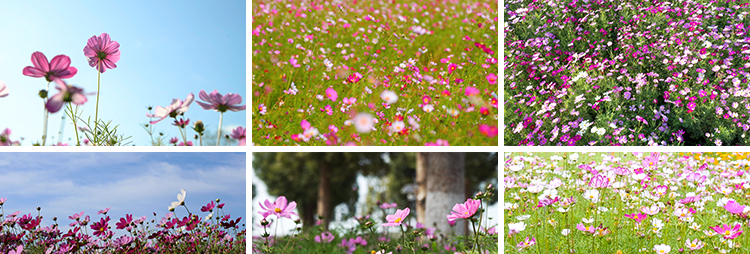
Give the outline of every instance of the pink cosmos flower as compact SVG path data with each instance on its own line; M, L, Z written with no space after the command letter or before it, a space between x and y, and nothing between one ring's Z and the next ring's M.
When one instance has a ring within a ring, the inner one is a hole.
M100 73L104 73L108 69L113 69L117 67L116 64L120 59L119 43L116 41L112 41L107 33L103 33L99 36L93 36L89 38L86 45L83 50L85 55L88 59L89 65L96 68Z
M0 98L6 97L10 94L9 93L8 89L6 85L3 81L0 81Z
M332 233L328 232L324 232L319 235L316 235L314 239L315 239L315 242L322 243L329 243L333 241L335 237L334 237Z
M338 95L336 91L332 88L330 87L328 88L327 88L325 92L328 99L333 100L331 101L336 101L338 97Z
M664 196L667 192L667 186L663 185L660 185L656 187L653 189L654 196L655 195L659 197L660 197Z
M110 206L109 208L108 208L98 211L98 214L102 214L106 215L109 211L111 208Z
M450 215L447 215L447 219L450 221L452 220L454 221L458 219L467 219L473 216L476 212L481 204L481 200L476 200L468 198L465 203L461 204L455 204Z
M559 201L559 197L555 197L554 199L545 198L545 199L539 201L537 206L538 208L545 207L549 205L553 204Z
M51 97L47 102L46 107L49 112L52 113L58 112L63 106L67 102L72 103L76 105L83 105L87 100L86 96L83 92L83 89L79 88L75 86L69 85L60 79L55 79L56 87L60 92Z
M293 201L287 204L287 200L285 196L281 196L276 199L275 203L271 203L269 200L265 200L264 204L260 204L262 210L266 210L257 212L262 215L264 218L270 215L274 215L279 218L284 217L291 219L291 215L299 216L292 211L295 209L297 204Z
M23 245L18 245L15 249L11 249L8 253L9 254L22 254L24 249Z
M486 76L487 81L491 84L497 84L497 75L493 73L491 73Z
M639 214L634 213L632 214L625 214L625 218L626 217L633 219L638 223L639 223L648 217L648 215L643 213L637 213Z
M591 233L593 234L595 229L594 228L593 226L584 226L584 224L583 223L579 223L578 225L577 223L577 229L581 231Z
M23 69L23 75L34 77L44 77L49 82L50 82L56 79L65 79L72 78L77 73L77 69L74 67L70 67L71 59L65 55L58 55L53 58L51 62L48 62L46 56L38 51L32 54L31 59L33 66L28 66Z
M398 206L397 203L382 203L379 207L382 209L396 208Z
M154 124L159 122L165 118L170 117L174 118L181 114L185 113L189 109L189 105L194 101L194 96L191 92L184 101L179 99L174 99L170 105L165 108L157 105L154 111L154 114L147 114L147 117L151 117L158 118L157 120L151 121L148 123Z
M589 186L593 188L606 188L609 184L609 180L606 176L599 174L592 177L589 183Z
M641 208L641 211L649 215L653 215L652 216L658 213L660 209L657 205L653 205L649 207L645 207Z
M742 213L745 207L746 206L741 205L735 201L730 199L724 207L726 210L733 214L737 214Z
M465 95L468 96L474 96L479 94L481 92L478 89L472 86L467 86L465 89Z
M522 249L530 247L536 244L536 241L534 236L530 241L529 237L525 237L527 238L522 242L518 243L517 247L520 249Z
M246 146L246 129L241 126L238 126L237 128L233 130L231 135L230 136L234 139L238 140L239 141L238 146Z
M362 76L363 77L361 73L356 72L356 73L350 75L347 79L348 82L351 83L356 83L361 80Z
M212 210L215 206L215 202L212 200L211 202L206 205L201 207L201 212L208 212Z
M387 219L388 223L383 223L382 226L387 227L396 226L400 226L401 224L404 220L409 214L410 213L410 209L408 207L402 210L398 208L396 212L394 215L387 215L386 217L386 221Z
M96 222L91 225L91 229L94 230L94 235L99 236L107 235L105 231L108 229L108 223L111 217L107 216L105 220L105 218L101 218L99 222Z
M246 105L236 105L242 103L242 98L239 94L228 93L224 95L219 94L217 90L215 90L209 94L208 94L202 89L199 94L199 98L206 102L196 101L203 109L208 110L214 110L222 113L228 110L235 112L241 111L246 109Z
M132 214L126 214L126 216L125 218L121 218L119 222L116 223L116 228L119 229L124 229L129 226L132 221L133 221L133 217Z
M452 72L456 70L458 66L454 63L452 63L448 65L448 73L451 74L452 74Z
M498 135L498 130L497 126L491 126L486 124L482 124L478 126L480 133L484 134L485 135L490 138L492 138Z
M733 239L737 237L742 234L741 225L743 225L739 223L732 227L730 229L730 226L726 224L722 225L718 225L714 227L709 227L712 229L718 234L723 236L726 239Z
M0 146L7 146L18 145L21 143L18 141L11 141L10 138L11 130L8 128L7 128L1 133L0 134ZM0 205L4 204L5 198L1 199L0 200Z
M702 242L698 239L697 238L695 239L691 242L689 238L687 240L686 238L685 246L689 248L691 250L696 250L701 249L704 245L705 247L705 243Z

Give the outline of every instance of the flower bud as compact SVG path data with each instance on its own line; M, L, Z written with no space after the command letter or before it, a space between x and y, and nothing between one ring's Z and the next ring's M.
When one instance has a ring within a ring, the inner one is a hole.
M39 96L43 99L47 98L48 92L45 90L40 90L38 94L39 94Z

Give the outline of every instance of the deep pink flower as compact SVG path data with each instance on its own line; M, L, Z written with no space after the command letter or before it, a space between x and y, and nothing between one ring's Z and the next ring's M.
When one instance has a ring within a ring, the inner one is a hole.
M394 215L387 215L386 217L386 221L387 219L388 223L384 223L381 225L387 227L396 226L400 226L401 224L404 220L410 213L410 209L408 207L402 210L398 208L396 212Z
M212 210L215 206L215 202L213 201L212 201L206 205L202 207L201 206L201 211L204 212L208 212Z
M183 142L180 142L176 145L179 146L193 146L193 142L191 141L187 141L187 143Z
M351 83L356 83L361 80L362 76L363 77L360 73L356 72L356 73L350 75L347 79L348 82Z
M460 219L466 219L472 217L476 212L481 204L481 200L476 200L468 198L465 203L461 204L455 204L450 215L447 215L448 221Z
M737 214L742 213L745 207L746 206L741 205L735 201L734 200L730 200L724 207L726 210L733 214Z
M239 126L233 130L231 135L230 136L234 139L238 140L239 141L238 146L246 146L246 130L244 127L240 126Z
M158 118L157 120L151 121L148 123L154 124L159 122L165 118L168 117L176 118L179 115L185 113L189 109L189 105L194 101L194 96L191 92L184 101L179 99L173 99L172 103L165 108L157 105L154 111L154 114L147 114L147 117L151 117Z
M95 231L93 235L99 236L106 235L106 232L105 232L108 228L108 223L111 217L107 216L105 220L105 218L101 218L99 222L96 222L91 225L91 229Z
M726 224L722 225L718 225L714 227L709 227L712 229L718 234L723 236L726 239L733 239L737 237L742 234L741 225L743 225L739 223L732 227L730 229L730 226Z
M86 94L83 93L83 89L79 88L75 86L69 85L60 79L55 79L56 87L60 92L56 94L49 98L46 105L46 109L51 113L58 112L63 106L67 102L72 103L76 105L82 105L87 101Z
M242 97L238 94L228 93L224 95L219 94L217 90L215 90L209 94L208 94L202 89L199 94L199 98L206 102L196 101L203 109L208 110L213 110L224 113L228 110L235 112L241 111L246 109L246 105L239 105L242 101Z
M28 66L23 69L23 75L34 77L45 77L48 82L50 82L56 79L65 79L72 78L77 73L77 69L74 67L70 67L71 59L65 55L58 55L53 58L51 62L48 62L46 56L42 53L37 51L32 54L31 59L33 66Z
M555 197L555 199L552 199L546 198L542 200L540 200L537 206L538 208L547 206L555 203L559 201L559 197Z
M132 221L133 221L133 217L132 214L126 214L126 216L125 218L121 218L119 222L116 223L116 228L119 229L124 229L129 226Z
M452 74L452 72L456 70L458 66L454 63L452 63L448 65L448 73L451 74Z
M648 215L643 213L637 213L639 214L634 213L632 214L625 214L625 218L626 217L633 219L637 222L639 223L648 217Z
M333 88L329 87L330 88L327 88L325 92L327 97L331 100L334 101L336 101L338 97L337 90L336 92Z
M465 95L468 96L474 96L479 94L481 92L478 89L472 86L467 86L465 89Z
M116 41L112 41L107 33L103 33L99 36L93 36L89 38L86 45L83 50L85 55L88 59L89 65L96 68L100 73L104 73L108 69L113 69L117 67L116 64L120 59L119 43Z
M497 126L491 126L486 124L482 124L480 125L479 126L479 132L483 134L490 138L492 138L498 135L498 130Z
M497 75L493 73L491 73L487 75L486 78L490 84L497 84Z
M257 212L262 215L264 218L270 215L274 215L279 218L284 217L291 219L291 215L299 216L292 211L296 208L296 202L292 201L287 206L287 200L285 196L281 196L276 199L275 203L271 203L269 200L265 200L264 204L260 204L262 210L266 210Z
M110 206L109 208L108 208L98 211L98 214L102 214L106 215L109 211L111 208Z

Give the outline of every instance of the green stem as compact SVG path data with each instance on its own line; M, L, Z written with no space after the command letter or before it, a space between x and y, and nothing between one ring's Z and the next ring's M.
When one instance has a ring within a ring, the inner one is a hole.
M100 80L101 72L99 68L104 68L103 67L101 61L99 64L97 79L97 97L96 101L95 120L95 124L94 128L95 134L94 136L97 144L99 143L99 134L98 123L99 125L98 116L98 109L100 90Z
M220 146L221 134L221 130L223 118L223 112L220 112L220 119L217 132L217 141L216 145L219 146Z
M42 146L45 146L46 143L47 131L48 120L49 112L46 107L47 101L48 103L49 93L49 85L51 81L47 83L46 90L46 98L43 99L44 103L43 102L44 114L43 134L42 139Z

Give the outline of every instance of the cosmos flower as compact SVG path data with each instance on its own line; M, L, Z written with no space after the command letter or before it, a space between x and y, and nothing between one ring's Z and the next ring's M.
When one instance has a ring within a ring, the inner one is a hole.
M159 122L167 117L175 118L179 115L185 113L189 109L189 105L193 102L194 98L193 93L190 93L184 101L179 99L174 99L170 105L166 107L156 106L155 111L154 109L154 114L147 114L147 117L159 118L156 120L150 121L149 124L154 124Z
M368 133L373 130L372 129L374 126L374 120L373 116L367 113L358 113L352 120L353 123L358 133Z
M448 221L454 221L458 219L467 219L473 216L476 212L481 204L481 200L476 200L469 198L462 204L455 204L452 210L451 214L447 215Z
M724 207L726 210L733 214L738 214L742 213L745 207L745 206L740 205L740 204L733 200L731 200L727 202L727 203Z
M662 244L654 246L653 250L657 253L660 254L665 254L670 252L671 250L671 246L665 244Z
M522 231L526 228L526 226L525 222L521 221L522 222L514 223L510 223L508 224L509 230L509 235L517 234L518 233Z
M387 215L386 217L386 221L387 219L388 223L383 223L382 226L387 227L400 226L401 224L409 214L410 210L407 206L404 210L398 208L394 215Z
M333 241L335 237L334 237L332 233L328 232L324 232L319 235L316 235L314 238L315 242L322 243L329 243Z
M68 84L60 79L55 79L56 86L55 88L60 92L50 97L45 106L47 110L51 113L57 112L62 108L65 103L71 103L77 105L83 105L87 100L86 95L83 91L83 89Z
M536 244L536 240L534 236L530 241L529 237L525 237L527 238L522 242L518 243L517 247L520 249L524 249L532 246Z
M265 200L264 204L260 204L262 211L257 212L265 218L270 215L274 215L278 218L285 217L291 219L291 215L298 216L297 214L293 212L297 204L293 201L287 204L287 200L285 196L281 196L276 199L275 203L271 203L269 200Z
M199 94L199 98L206 102L196 101L203 109L208 110L212 110L223 113L227 111L227 110L235 112L241 111L246 109L246 105L239 105L242 101L242 97L238 94L228 93L224 95L219 94L217 90L215 90L208 94L202 89Z
M73 77L77 72L76 68L70 66L71 62L70 58L65 55L58 55L53 58L52 61L48 62L46 56L39 51L32 53L31 59L33 66L28 66L23 69L23 75L34 77L44 77L49 83L57 79L68 79Z
M685 240L685 246L691 250L696 250L701 249L704 245L705 247L705 243L702 242L698 239L697 238L695 239L691 242L689 238Z
M89 65L96 68L100 73L104 73L108 69L113 69L117 67L116 64L120 59L119 43L116 41L112 41L107 33L103 33L100 35L89 38L86 45L83 50L85 55L88 59Z
M712 229L718 234L723 236L726 239L733 239L737 237L743 233L741 229L742 224L741 223L737 223L734 227L729 227L731 226L726 224L722 225L718 225L714 227L709 227Z
M398 96L395 92L388 90L384 90L381 94L380 96L386 104L393 104L398 100Z
M328 99L330 99L332 101L336 101L338 97L338 95L336 91L332 88L330 87L328 88L327 88L325 92Z
M235 139L239 141L238 146L246 146L246 130L244 127L240 126L239 126L233 130L231 135L231 138Z

